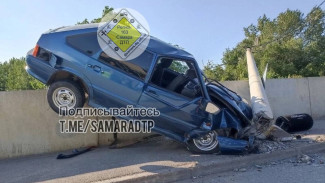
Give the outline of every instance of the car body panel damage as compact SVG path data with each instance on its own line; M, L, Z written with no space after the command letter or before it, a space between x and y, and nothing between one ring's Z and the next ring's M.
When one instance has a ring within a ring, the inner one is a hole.
M206 134L211 130L226 129L231 129L237 132L250 125L252 117L252 110L250 106L238 95L224 86L220 84L216 83L208 83L207 86L209 95L212 101L220 106L223 106L218 114L212 115L209 116L212 122L211 125L207 125L207 123L203 122L200 128L193 130L189 133L189 138L197 138ZM218 135L217 139L219 143L219 147L220 153L225 154L239 154L247 152L248 150L252 148L252 141L250 142L246 140L231 138L224 136ZM229 134L226 135L229 136Z
M241 154L246 152L250 149L249 142L245 140L235 139L224 137L218 136L217 138L219 145L219 149L221 154Z

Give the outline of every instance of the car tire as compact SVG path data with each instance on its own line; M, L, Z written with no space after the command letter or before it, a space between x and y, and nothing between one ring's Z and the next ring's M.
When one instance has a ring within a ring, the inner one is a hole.
M67 80L63 80L65 81L58 81L51 84L48 90L47 95L47 99L50 106L56 113L59 113L60 107L65 106L69 109L75 108L74 109L83 107L85 102L85 95L83 89L75 82ZM61 111L61 114L66 115L66 111Z
M215 131L210 131L208 134L202 137L195 138L190 140L187 145L188 150L196 154L208 154L219 153L219 144L217 138L217 132Z

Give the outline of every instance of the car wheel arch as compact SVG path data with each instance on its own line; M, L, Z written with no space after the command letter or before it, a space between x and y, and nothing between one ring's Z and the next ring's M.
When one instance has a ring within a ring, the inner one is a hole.
M63 70L59 70L54 73L47 82L46 84L49 85L57 81L64 80L71 80L77 83L78 83L85 93L89 94L88 95L92 93L91 90L91 86L89 86L89 84L82 79L81 78L81 77L74 73L72 73L68 71Z

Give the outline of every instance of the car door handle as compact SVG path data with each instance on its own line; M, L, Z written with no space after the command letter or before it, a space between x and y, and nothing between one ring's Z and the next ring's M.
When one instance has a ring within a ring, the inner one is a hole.
M100 67L96 65L95 65L92 67L94 71L99 72L101 72L101 67Z
M154 95L157 95L156 91L148 89L147 92Z
M102 71L101 71L101 67L100 67L96 65L87 64L87 67L92 68L94 71L99 72L104 72Z

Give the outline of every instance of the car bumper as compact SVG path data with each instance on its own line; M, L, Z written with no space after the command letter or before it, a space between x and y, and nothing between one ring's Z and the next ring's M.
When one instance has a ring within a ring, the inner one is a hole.
M26 68L25 68L28 74L29 74L38 80L45 84L47 84L47 82L55 71L57 70L51 66L48 61L44 61L35 57L31 55L27 55L26 60L26 64L27 64Z

